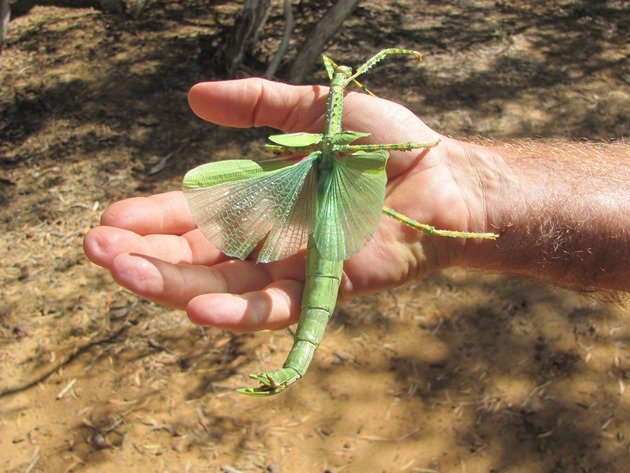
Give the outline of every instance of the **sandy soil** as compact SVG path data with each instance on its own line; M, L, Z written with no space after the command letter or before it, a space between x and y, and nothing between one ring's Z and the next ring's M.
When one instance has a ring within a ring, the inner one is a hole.
M124 197L177 189L186 170L208 160L256 155L268 130L233 131L203 124L188 111L185 93L194 82L220 77L209 65L222 33L239 5L232 1L155 1L139 19L100 10L96 2L49 1L20 2L0 62L0 396L0 470L11 472L113 471L420 472L622 472L629 459L629 311L529 281L452 269L413 285L341 304L307 378L281 396L261 400L239 396L232 389L247 383L247 373L281 365L292 340L290 331L238 335L192 326L182 314L139 299L116 286L105 271L88 263L81 251L82 238L108 204ZM365 80L378 93L406 104L438 129L451 134L602 139L628 136L630 100L629 33L630 13L622 1L549 0L527 10L519 1L421 1L362 2L328 49L331 55L353 65L385 46L411 47L429 53L420 70L399 64ZM243 74L260 75L279 41L281 8L276 6L260 47L245 61ZM303 7L294 38L301 40L327 1ZM319 69L310 80L325 82Z

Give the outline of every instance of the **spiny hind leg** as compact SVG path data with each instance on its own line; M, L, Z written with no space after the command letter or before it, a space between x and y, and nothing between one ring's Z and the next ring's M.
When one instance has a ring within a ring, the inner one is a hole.
M406 151L423 148L433 148L441 141L437 138L436 140L424 143L414 143L410 142L389 144L379 144L357 145L346 145L341 147L341 151L348 151L352 152L361 151L366 151L366 152L383 150L390 151Z
M496 239L499 235L492 233L483 233L465 232L446 230L440 230L430 225L420 223L392 209L385 206L382 210L384 214L410 227L427 234L446 237L461 238Z

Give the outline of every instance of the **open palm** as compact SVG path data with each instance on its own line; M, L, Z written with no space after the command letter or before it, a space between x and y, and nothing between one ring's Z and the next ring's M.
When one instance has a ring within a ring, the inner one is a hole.
M280 261L264 264L229 259L210 244L196 227L182 193L171 192L147 197L131 198L112 204L103 214L100 226L90 231L84 241L85 252L92 261L108 269L118 283L144 297L172 307L185 309L193 322L238 331L280 328L296 321L299 314L304 275L305 251ZM350 93L345 100L344 129L372 132L366 143L430 142L440 137L443 141L436 147L429 150L390 153L386 205L419 221L440 227L469 231L471 224L468 206L462 190L454 178L449 158L455 145L432 130L407 109L394 103L359 93ZM293 86L256 79L203 83L192 88L188 97L193 111L202 118L219 125L234 127L268 126L287 132L321 132L327 97L327 87ZM342 297L398 285L455 262L464 245L462 241L423 237L420 233L382 215L378 231L362 251L344 263L344 279L340 291Z

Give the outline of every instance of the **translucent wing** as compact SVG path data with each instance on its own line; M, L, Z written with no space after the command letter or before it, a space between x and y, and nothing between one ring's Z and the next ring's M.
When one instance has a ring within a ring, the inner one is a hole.
M284 214L277 221L269 234L261 251L258 257L258 261L265 262L280 260L295 253L304 245L308 242L308 238L313 218L314 204L316 193L315 182L315 172L310 172L307 176L295 203L288 214Z
M389 154L385 151L376 152L356 152L349 156L334 160L329 176L324 176L319 184L316 217L313 233L318 249L324 258L334 260L345 260L362 249L372 236L377 228L384 201L386 181L385 165Z
M274 243L281 247L267 254L268 258L277 255L287 256L289 251L295 252L308 236L308 232L303 236L303 224L295 215L301 215L308 210L295 209L296 204L304 205L308 198L301 195L304 183L312 168L316 155L314 154L293 165L285 161L278 161L262 164L247 160L225 161L203 165L190 171L184 178L184 192L195 222L209 241L227 255L244 259L270 231L274 231ZM287 225L299 224L297 228L280 230Z

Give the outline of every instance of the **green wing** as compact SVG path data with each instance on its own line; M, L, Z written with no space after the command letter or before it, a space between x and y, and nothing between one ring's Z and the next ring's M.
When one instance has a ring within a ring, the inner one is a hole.
M271 135L268 139L272 142L277 144L294 148L297 147L306 147L320 143L322 139L322 134L316 134L299 132L299 133Z
M306 194L315 190L312 184L311 170L318 153L314 153L295 164L285 161L262 163L246 160L230 160L202 165L188 172L184 179L184 193L194 219L200 229L209 241L227 255L245 259L262 239L268 237L258 257L258 261L265 262L283 258L295 252L308 241L308 224L311 220L313 195Z
M333 142L336 144L340 144L342 145L349 144L357 139L370 136L370 133L366 132L357 132L346 130L333 136Z
M385 166L388 156L387 150L375 152L357 152L345 157L333 160L333 165L328 175L321 176L318 188L318 198L315 223L313 233L318 248L323 258L333 260L344 260L361 250L373 235L378 225L385 195L386 177Z
M318 144L322 141L323 134L316 134L300 132L298 133L272 135L268 137L270 141L276 144L293 148L307 147ZM333 142L336 144L348 144L360 138L370 136L370 133L365 132L343 131L333 136Z

